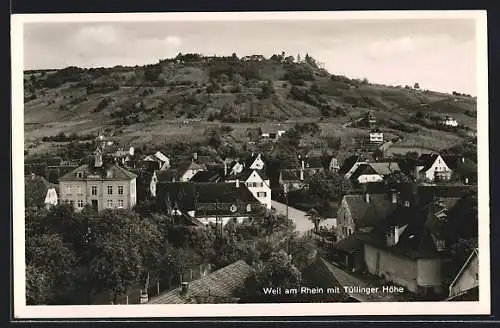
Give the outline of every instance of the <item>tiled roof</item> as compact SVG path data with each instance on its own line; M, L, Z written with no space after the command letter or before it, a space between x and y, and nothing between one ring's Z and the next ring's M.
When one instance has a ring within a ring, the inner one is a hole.
M348 172L358 160L359 158L359 156L355 155L351 155L353 156L350 156L345 159L344 160L340 166L339 172L340 174L344 174Z
M131 180L137 178L137 175L123 168L113 164L104 164L103 167L94 167L88 164L84 164L73 170L63 176L59 178L59 181L83 181L89 179L116 180L120 181L123 180ZM82 174L81 178L77 176L77 172L81 172ZM108 172L110 173L108 176Z
M440 155L436 154L422 154L419 158L419 160L418 161L420 166L424 166L423 167L420 171L423 172L427 171L431 167L438 157Z
M354 222L357 227L362 227L378 225L386 219L392 211L394 211L396 207L391 202L388 194L369 194L369 202L366 202L365 198L365 194L348 194L343 197L346 202Z
M238 188L235 183L204 183L182 182L170 182L168 183L162 183L157 185L157 200L161 207L178 205L180 210L188 211L194 210L197 204L233 204L239 202L250 204L255 204L259 202L242 182Z
M223 298L232 299L236 290L244 285L245 281L253 274L252 268L243 260L239 260L208 275L200 279L188 283L188 292L184 295L181 294L181 288L174 289L151 299L148 304L174 304L203 303L199 301L209 296L225 299Z
M253 172L256 172L263 180L267 180L268 179L266 175L261 171L253 170L249 168L244 168L241 173L225 176L225 180L229 181L233 181L237 179L241 181L245 181L250 177Z
M209 182L217 182L222 178L219 174L218 172L210 171L199 171L189 180L192 182L206 183Z
M374 162L368 164L374 169L377 174L383 175L385 176L397 171L401 171L401 170L397 162Z
M342 239L333 245L333 248L343 251L347 253L354 253L363 249L364 245L363 241L359 239L357 235L355 234Z

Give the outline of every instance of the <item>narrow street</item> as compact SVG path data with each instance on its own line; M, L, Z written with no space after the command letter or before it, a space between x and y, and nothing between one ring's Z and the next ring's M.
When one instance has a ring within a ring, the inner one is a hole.
M314 227L313 223L308 219L306 212L296 209L292 207L288 206L288 215L289 219L293 221L296 225L296 229L300 234L304 234L309 231L313 229ZM272 207L276 209L277 213L286 216L287 211L286 209L287 205L273 200L272 203Z

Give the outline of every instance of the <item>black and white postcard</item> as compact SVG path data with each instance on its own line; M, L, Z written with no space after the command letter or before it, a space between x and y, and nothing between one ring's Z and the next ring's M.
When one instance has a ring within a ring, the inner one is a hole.
M16 318L227 317L448 314L490 314L487 32L485 11L355 12L150 13L124 14L37 14L12 16L14 313Z

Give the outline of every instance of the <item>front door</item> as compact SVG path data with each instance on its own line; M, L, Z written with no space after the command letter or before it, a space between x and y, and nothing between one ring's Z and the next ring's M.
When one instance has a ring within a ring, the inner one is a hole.
M93 207L96 211L98 208L98 200L94 200L96 199L92 200L91 201L92 209Z

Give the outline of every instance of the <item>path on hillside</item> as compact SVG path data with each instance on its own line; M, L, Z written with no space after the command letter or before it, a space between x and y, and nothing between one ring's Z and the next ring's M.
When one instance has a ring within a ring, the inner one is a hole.
M296 209L288 205L288 215L289 219L293 221L296 227L296 229L300 234L304 234L309 231L313 229L314 227L313 223L308 219L306 212ZM286 204L281 203L273 200L272 203L272 207L276 209L277 213L286 216Z

